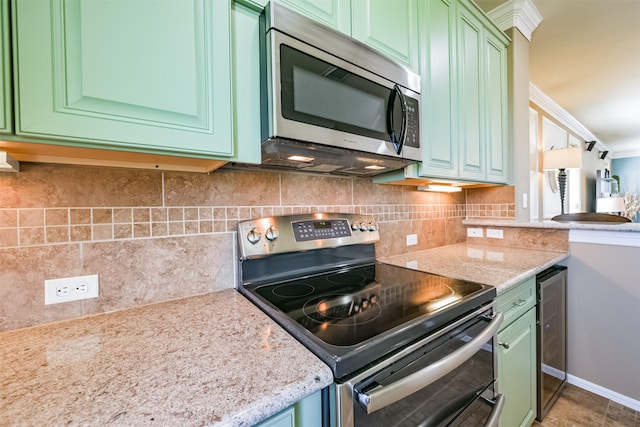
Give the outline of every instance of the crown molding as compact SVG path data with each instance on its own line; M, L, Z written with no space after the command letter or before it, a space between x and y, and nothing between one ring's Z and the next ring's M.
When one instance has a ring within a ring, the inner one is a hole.
M513 27L517 28L530 42L533 32L542 21L543 17L535 6L532 0L509 0L487 13L488 17L503 31Z
M570 130L576 134L585 141L596 141L596 147L602 151L609 151L607 147L590 132L586 127L567 111L563 108L530 81L529 86L529 100L538 106L550 116L562 123Z

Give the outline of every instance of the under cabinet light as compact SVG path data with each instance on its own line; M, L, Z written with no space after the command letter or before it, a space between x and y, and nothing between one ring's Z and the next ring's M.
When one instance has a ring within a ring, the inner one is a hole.
M0 172L19 172L20 169L19 162L12 157L5 151L0 151Z
M293 155L288 157L288 160L300 162L311 163L314 159L313 157L309 157L296 155Z
M444 185L437 185L431 184L429 185L423 186L419 186L416 188L420 191L443 192L450 193L459 192L463 191L461 187L450 186Z
M384 166L374 165L368 165L370 166L366 166L365 169L372 170L382 170L386 168Z

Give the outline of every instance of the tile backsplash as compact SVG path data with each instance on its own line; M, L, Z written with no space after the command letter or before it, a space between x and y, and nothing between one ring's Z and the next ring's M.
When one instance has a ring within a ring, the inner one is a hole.
M0 174L0 331L110 311L233 287L236 281L236 226L238 221L262 216L334 211L372 214L379 223L381 238L376 249L381 257L466 241L462 220L468 216L505 219L514 217L513 187L472 189L455 194L425 193L410 187L372 184L369 179L255 171L220 170L210 174L202 174L34 164L23 164L20 174ZM100 274L100 297L96 299L44 306L44 280L85 274ZM418 234L418 245L406 247L406 234Z

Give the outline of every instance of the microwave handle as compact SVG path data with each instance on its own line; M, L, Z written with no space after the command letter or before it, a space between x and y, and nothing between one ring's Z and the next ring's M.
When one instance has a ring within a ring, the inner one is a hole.
M497 313L487 327L469 342L442 359L392 384L384 386L380 385L365 393L355 391L360 404L368 414L383 408L420 390L451 372L479 351L490 338L495 335L503 319L503 313Z
M407 111L405 99L398 85L396 83L390 94L387 109L387 128L391 143L393 144L395 151L399 156L401 152L405 140L407 124ZM393 115L394 105L395 107L396 98L399 98L402 112L402 120L400 134L397 138L396 136Z

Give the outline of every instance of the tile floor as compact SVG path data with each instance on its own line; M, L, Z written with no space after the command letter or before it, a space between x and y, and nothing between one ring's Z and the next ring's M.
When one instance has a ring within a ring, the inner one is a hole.
M535 422L532 427L640 427L640 413L634 410L575 386L568 384L555 404L542 423Z

